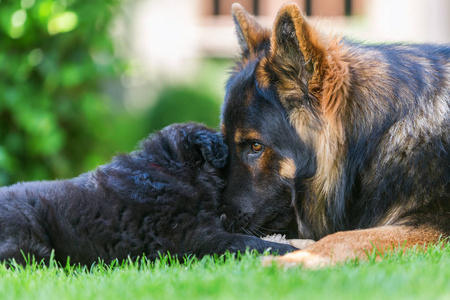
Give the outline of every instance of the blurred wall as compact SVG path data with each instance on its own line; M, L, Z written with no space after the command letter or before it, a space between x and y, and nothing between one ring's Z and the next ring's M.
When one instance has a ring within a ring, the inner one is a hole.
M139 75L143 75L149 80L158 80L165 76L182 80L197 67L195 59L205 57L232 57L237 54L237 45L230 10L233 0L137 0L128 4L127 16L121 23L123 40L125 40L124 51L135 60ZM304 12L308 12L310 20L324 30L353 37L359 40L378 42L400 41L409 42L427 42L450 43L450 0L351 0L351 13L346 12L345 0L295 0ZM252 14L256 10L260 22L266 26L271 27L278 9L286 1L282 0L241 0L241 4Z
M419 42L450 43L450 0L372 0L367 2L366 12L368 21L367 33L370 38L381 41L408 41Z

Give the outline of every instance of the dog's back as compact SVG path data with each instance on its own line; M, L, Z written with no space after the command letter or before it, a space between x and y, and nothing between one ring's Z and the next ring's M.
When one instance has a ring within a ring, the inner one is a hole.
M347 85L342 93L345 97L340 105L339 124L345 137L342 142L346 150L334 156L344 161L339 179L328 197L338 204L331 208L337 225L333 231L391 225L408 222L422 225L426 222L437 226L436 219L446 220L442 213L450 210L450 188L447 183L450 179L450 45L412 44L378 44L372 45L345 41L342 45L342 59L348 71L345 75ZM439 229L450 235L449 225L441 225ZM434 214L433 218L425 217L422 211Z
M107 211L115 209L113 203L106 203L109 199L104 192L96 183L92 173L87 173L75 178L68 180L29 182L20 183L7 187L0 188L0 261L13 258L19 262L24 262L24 255L33 255L37 261L42 259L49 260L52 249L57 249L55 258L61 261L69 255L74 262L83 262L84 258L93 261L99 256L92 257L88 253L95 254L101 253L102 241L98 239L101 235L94 239L90 239L99 229L104 230L108 228L99 228L99 224L106 215L112 220L113 215Z
M21 252L26 253L32 253L37 260L50 257L52 247L51 246L52 241L48 231L47 220L52 217L49 208L53 206L53 202L69 197L70 193L66 190L67 184L65 181L44 181L40 182L28 182L20 183L7 187L0 188L0 260L4 260L13 258L17 261L22 262L24 258Z

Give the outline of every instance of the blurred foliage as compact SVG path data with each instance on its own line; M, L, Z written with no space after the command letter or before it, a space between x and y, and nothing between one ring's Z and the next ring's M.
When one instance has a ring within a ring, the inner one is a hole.
M120 71L122 64L113 54L113 48L107 32L114 13L120 8L120 2L116 0L90 1L62 0L18 0L18 1L0 1L0 186L21 180L45 179L71 176L78 173L102 158L89 153L98 153L96 149L104 140L103 132L108 131L109 119L111 112L107 98L100 87L103 82L113 77Z
M202 89L189 86L169 86L159 93L158 101L153 109L149 112L149 127L155 129L159 129L173 123L193 121L200 122L210 127L217 127L219 122L220 110L220 104L214 96L210 93L206 92Z
M189 84L166 84L159 82L152 91L156 98L144 100L143 109L131 111L127 109L126 100L119 94L124 91L119 79L130 66L114 55L114 49L108 31L115 15L121 12L121 0L86 1L76 0L30 0L0 1L0 186L23 181L73 177L110 160L115 153L133 150L137 142L153 131L175 122L196 121L217 128L224 81L223 77L229 61L206 60L196 74L192 74ZM111 100L106 91L113 95L115 100Z
M146 115L148 127L151 131L160 129L170 124L192 121L199 122L218 130L220 121L220 111L221 105L224 95L224 89L227 71L232 63L229 59L210 58L201 60L199 69L190 76L194 79L189 83L175 85L171 84L165 85L159 92L155 104Z
M192 80L190 84L180 84L176 85L172 84L165 85L159 92L155 104L146 115L148 127L151 131L158 130L172 123L180 123L192 121L202 123L212 128L219 129L220 121L220 110L223 98L227 71L230 67L231 62L229 59L215 58L202 59L197 71L190 75Z

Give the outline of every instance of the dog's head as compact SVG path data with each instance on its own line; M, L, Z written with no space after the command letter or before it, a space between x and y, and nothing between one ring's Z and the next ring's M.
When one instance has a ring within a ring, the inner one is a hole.
M258 87L252 67L233 75L229 80L225 105L223 111L223 122L222 126L230 152L229 164L226 170L228 182L223 195L224 201L223 213L226 227L233 231L262 235L277 232L283 233L295 237L296 225L293 201L295 201L295 179L297 175L297 169L301 168L303 172L309 169L309 150L301 141L289 121L288 117L277 96L273 90L262 89Z
M241 58L237 63L229 79L222 114L222 130L230 150L228 170L228 184L224 193L226 223L231 229L245 231L252 233L266 233L290 229L297 226L294 217L301 218L306 205L302 196L312 191L305 189L306 183L325 178L331 174L325 174L327 168L319 169L318 164L323 162L327 165L333 164L333 148L327 149L330 139L338 139L341 131L335 115L339 113L341 108L342 78L339 67L345 72L345 65L337 65L338 45L325 44L320 37L305 21L296 4L286 4L280 9L272 31L264 29L239 4L234 4L232 10L241 49ZM327 183L317 182L316 187L327 189ZM306 231L300 229L304 237Z

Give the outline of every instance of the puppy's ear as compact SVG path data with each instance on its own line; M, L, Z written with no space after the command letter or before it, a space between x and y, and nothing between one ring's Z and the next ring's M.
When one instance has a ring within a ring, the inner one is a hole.
M204 159L215 168L222 168L226 166L228 155L228 148L221 137L218 133L213 133L205 131L200 131L195 134L195 144L200 150Z

